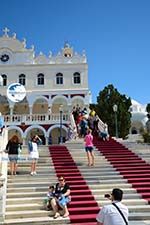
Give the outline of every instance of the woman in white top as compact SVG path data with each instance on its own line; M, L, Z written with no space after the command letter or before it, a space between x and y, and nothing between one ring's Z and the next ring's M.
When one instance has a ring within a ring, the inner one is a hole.
M33 137L31 141L30 140L28 144L29 150L29 157L32 161L31 166L31 173L32 177L34 175L36 175L36 167L39 156L38 145L43 143L42 142L42 141L37 135Z

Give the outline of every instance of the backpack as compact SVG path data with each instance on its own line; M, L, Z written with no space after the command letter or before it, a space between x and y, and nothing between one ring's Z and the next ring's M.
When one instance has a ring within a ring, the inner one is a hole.
M32 152L33 150L32 142L30 140L28 143L28 148L29 152Z

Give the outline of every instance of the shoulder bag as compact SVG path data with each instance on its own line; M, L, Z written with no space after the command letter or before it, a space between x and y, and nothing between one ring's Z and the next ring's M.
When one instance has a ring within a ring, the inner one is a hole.
M117 205L114 203L112 203L117 209L122 217L126 225L128 225L128 223L124 215Z

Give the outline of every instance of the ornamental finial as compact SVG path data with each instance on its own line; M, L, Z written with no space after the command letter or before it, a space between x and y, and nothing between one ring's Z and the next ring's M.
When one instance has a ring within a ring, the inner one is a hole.
M16 33L13 33L13 39L16 39Z
M34 45L31 45L31 50L34 50Z
M86 56L86 52L85 49L82 51L82 55L85 56Z
M53 57L52 56L52 51L49 51L49 58Z
M70 46L68 42L69 41L65 41L64 46L64 48L70 48Z
M8 37L8 32L10 31L6 26L3 30L4 36Z
M24 46L25 49L26 46L26 40L27 39L23 38L23 42L22 42Z

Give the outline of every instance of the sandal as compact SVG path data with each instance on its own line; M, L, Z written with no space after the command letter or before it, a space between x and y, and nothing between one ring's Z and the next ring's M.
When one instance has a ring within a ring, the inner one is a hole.
M58 213L56 213L53 218L56 219L61 216L60 215L59 213Z
M63 217L64 218L68 217L70 215L68 214L64 214Z

